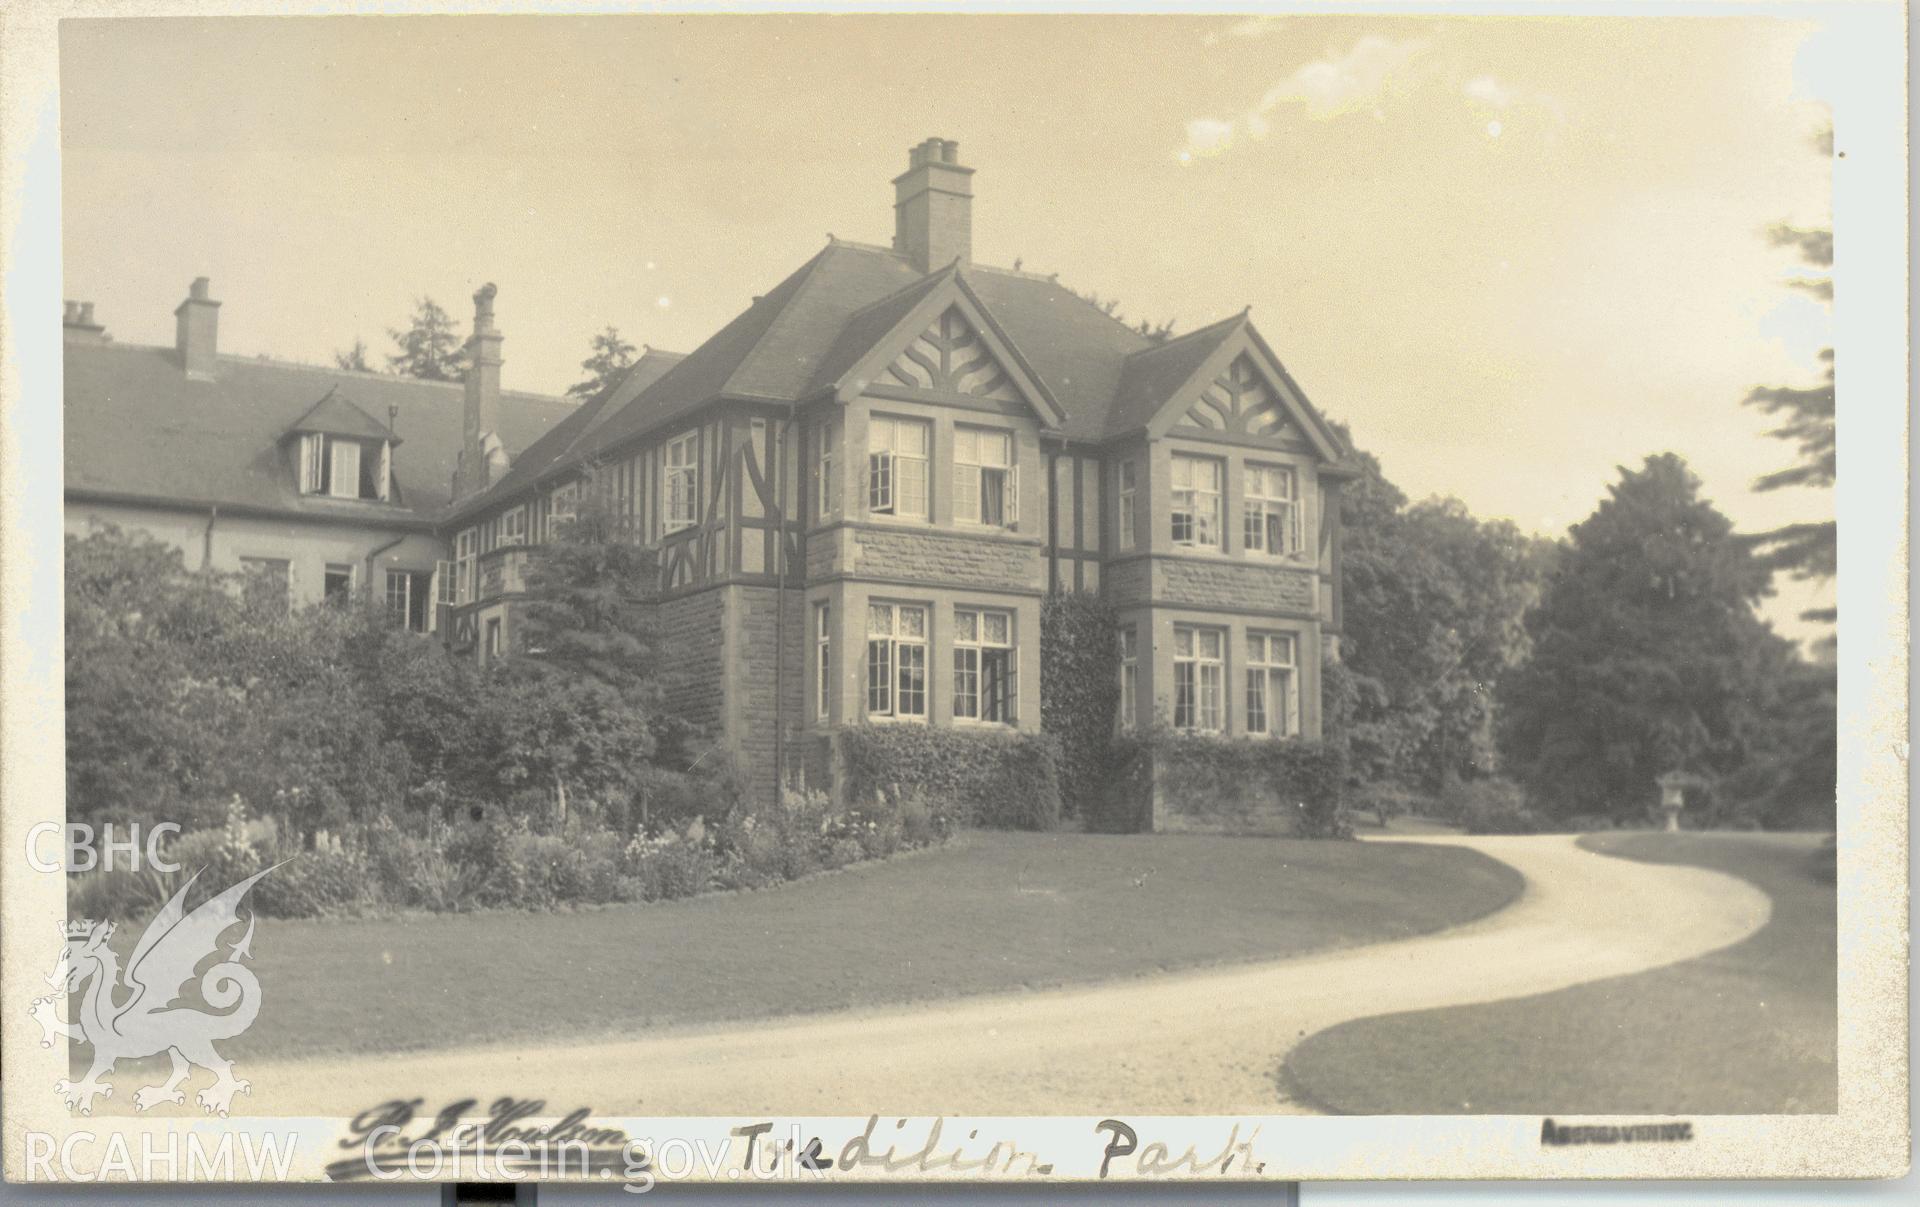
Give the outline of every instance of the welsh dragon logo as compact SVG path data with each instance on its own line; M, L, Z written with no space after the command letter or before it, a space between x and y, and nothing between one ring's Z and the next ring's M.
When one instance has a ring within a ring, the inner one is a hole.
M223 936L238 922L237 907L250 888L272 870L271 866L187 911L184 903L200 872L189 878L147 925L122 970L108 941L115 929L111 922L77 921L62 925L64 944L59 960L45 979L56 993L34 999L30 1014L44 1029L41 1047L51 1047L56 1036L92 1046L91 1068L79 1083L58 1079L54 1088L70 1108L90 1115L95 1097L111 1098L114 1089L100 1080L122 1060L138 1060L165 1052L171 1057L171 1073L163 1084L144 1087L133 1093L134 1108L142 1112L162 1103L185 1104L181 1086L196 1065L213 1073L215 1082L195 1096L206 1113L227 1116L235 1093L250 1092L250 1082L233 1077L231 1064L214 1048L214 1042L240 1035L252 1024L259 1010L260 986L254 974L240 962L249 958L254 919L250 910L244 935L223 954ZM201 997L215 1013L175 1003L208 956L222 957L197 978ZM55 999L80 992L85 987L71 1022L62 1021Z

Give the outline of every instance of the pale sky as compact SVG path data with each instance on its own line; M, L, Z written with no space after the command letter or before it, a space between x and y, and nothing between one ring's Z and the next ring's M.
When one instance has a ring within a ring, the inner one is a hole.
M1747 530L1833 514L1827 492L1752 493L1749 483L1794 455L1740 399L1753 384L1815 381L1829 312L1782 283L1799 265L1761 237L1770 223L1828 224L1831 169L1808 142L1828 116L1817 89L1828 59L1817 23L1753 19L1344 17L475 17L66 21L61 28L65 287L122 341L171 344L173 309L195 275L212 278L224 351L323 362L360 335L377 356L422 293L467 323L476 286L496 281L508 387L559 392L576 379L589 334L612 322L632 341L686 352L817 250L827 235L882 244L891 238L891 179L925 136L952 138L975 175L974 258L1046 273L1120 303L1123 315L1196 327L1251 305L1254 320L1319 408L1344 422L1413 498L1442 493L1537 532L1559 534L1592 511L1618 466L1667 449L1685 455L1717 504ZM1785 583L1767 613L1792 635L1810 593Z

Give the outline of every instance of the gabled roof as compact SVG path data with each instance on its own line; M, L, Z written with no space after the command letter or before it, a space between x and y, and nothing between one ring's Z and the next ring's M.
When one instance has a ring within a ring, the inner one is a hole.
M187 378L173 349L120 343L71 341L64 345L65 484L67 491L198 507L217 506L311 513L316 516L425 521L445 506L462 440L463 394L462 385L233 356L221 356L212 380ZM393 430L401 440L392 456L401 505L302 496L281 440L334 389L364 415L399 407ZM576 409L567 399L503 390L499 410L502 439L509 450L524 449Z
M316 433L385 440L398 444L400 439L387 425L378 421L358 406L341 395L337 385L333 385L309 410L287 428L286 434Z
M1247 311L1148 348L1129 356L1107 420L1107 435L1116 436L1145 428L1175 394L1188 384L1219 348L1248 322Z
M1061 428L1065 415L1014 342L971 287L957 260L946 268L851 315L815 377L815 392L843 403L852 401L901 354L902 349L952 309L957 310L978 334L1018 392L1029 402L1048 429Z

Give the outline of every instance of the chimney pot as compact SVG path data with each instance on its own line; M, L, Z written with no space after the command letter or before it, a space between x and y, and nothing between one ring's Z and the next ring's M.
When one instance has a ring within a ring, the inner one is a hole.
M190 288L190 296L196 300L207 300L209 296L210 282L208 277L202 276L194 279Z
M78 321L79 303L69 300L64 302L64 309L63 322L70 325Z
M79 307L79 324L90 326L94 324L94 304L90 302L82 302Z

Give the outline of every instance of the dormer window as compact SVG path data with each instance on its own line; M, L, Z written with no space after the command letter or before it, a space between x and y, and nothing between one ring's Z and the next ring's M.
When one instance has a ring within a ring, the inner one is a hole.
M391 442L311 432L300 435L298 454L300 492L304 495L319 495L336 498L388 501L391 496Z

